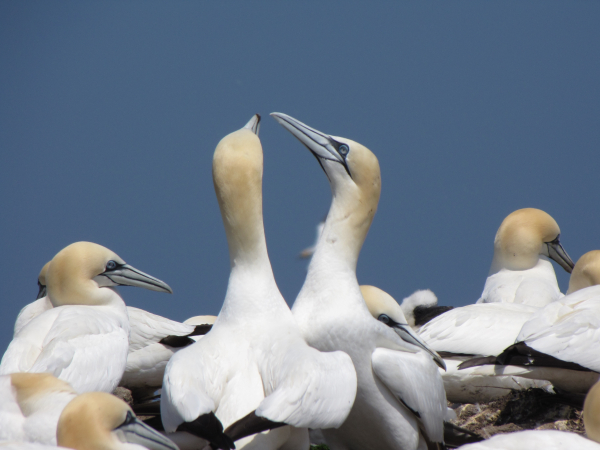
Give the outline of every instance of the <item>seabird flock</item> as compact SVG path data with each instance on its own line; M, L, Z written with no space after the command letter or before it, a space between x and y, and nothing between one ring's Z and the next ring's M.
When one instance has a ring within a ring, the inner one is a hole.
M491 268L480 299L474 304L455 308L439 306L432 291L419 291L399 303L375 286L359 286L356 275L358 256L376 211L381 190L379 161L368 148L351 140L322 133L285 114L274 112L270 115L312 152L330 182L333 198L326 220L318 227L316 244L301 255L311 257L306 279L290 311L278 289L267 252L262 212L263 151L259 137L260 115L255 115L244 127L221 139L214 153L212 175L229 247L231 270L226 294L219 316L196 316L181 323L126 305L115 287L129 285L172 294L168 284L131 266L111 250L91 242L76 242L63 249L40 270L38 299L23 308L16 319L13 338L0 363L0 446L10 449L71 448L82 450L308 449L313 444L326 444L331 450L502 449L600 449L600 350L600 251L589 251L574 264L560 243L560 227L547 212L531 208L517 210L505 218L496 234ZM535 430L499 435L487 439L452 425L453 411L447 403L483 403L532 386L555 392L585 395L584 420L587 436L553 430ZM552 261L571 274L567 295L560 293ZM131 390L132 407L112 394L120 386Z

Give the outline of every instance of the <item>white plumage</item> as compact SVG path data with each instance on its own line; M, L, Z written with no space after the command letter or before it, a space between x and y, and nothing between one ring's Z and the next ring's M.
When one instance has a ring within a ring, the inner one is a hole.
M404 395L414 407L422 407L427 403L418 397L429 393L421 393L412 398L407 392L407 387L398 381L411 375L403 352L418 353L422 348L406 342L388 326L372 317L364 302L356 277L355 269L358 256L377 207L380 191L380 171L376 157L362 145L347 139L326 135L284 114L272 113L276 120L302 142L316 156L327 175L332 186L333 200L324 228L309 266L306 280L291 310L308 343L321 351L342 350L351 356L358 378L358 389L355 402L349 416L340 428L322 430L330 449L415 449L424 444L427 431L422 434L417 416L401 401ZM434 442L443 442L438 427L429 439ZM419 356L415 356L413 363L418 361Z
M230 249L231 273L224 304L212 329L203 339L175 354L166 368L161 403L162 420L167 432L172 432L185 422L192 422L213 412L225 427L256 410L256 416L302 428L337 427L344 421L351 407L356 390L356 376L349 357L342 353L321 353L309 347L301 336L290 311L276 286L267 252L262 217L262 150L257 136L259 116L255 116L244 128L225 137L218 145L213 160L213 177ZM308 444L307 429L298 430L282 427L265 434L249 437L237 442L237 448L306 448Z
M125 368L129 343L129 322L124 302L112 286L121 285L132 285L165 292L171 292L170 288L163 282L128 265L117 255L104 247L88 242L78 242L63 249L51 261L46 278L48 295L54 307L40 314L20 329L4 354L0 367L0 374L19 372L48 372L69 383L77 392L98 391L112 392L118 384Z

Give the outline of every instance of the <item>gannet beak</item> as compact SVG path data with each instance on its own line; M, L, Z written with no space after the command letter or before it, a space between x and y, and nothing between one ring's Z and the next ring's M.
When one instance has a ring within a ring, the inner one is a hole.
M173 293L172 289L164 282L133 267L127 264L117 264L114 269L108 269L96 277L94 278L100 286L110 286L111 284L101 282L107 279L115 285L123 285L139 287L155 291Z
M446 366L444 360L434 351L429 348L425 342L424 342L418 337L412 333L408 324L402 324L396 323L391 326L403 341L418 347L422 349L431 355L435 363L442 369L446 370Z
M276 120L287 130L303 143L321 163L321 160L328 160L337 162L343 165L347 173L351 176L346 159L349 149L348 145L337 141L332 137L312 128L297 120L283 113L271 113L271 115Z
M44 284L43 286L38 280L38 286L39 288L38 293L36 299L40 299L46 296L47 294L47 288Z
M252 132L258 136L259 132L261 116L259 114L255 114L250 120L243 128L251 130Z
M113 433L121 442L141 445L141 446L151 450L179 450L178 446L165 436L139 420L135 417L131 411L128 411L126 418L122 425L113 430Z
M560 235L552 241L546 243L547 247L547 256L556 262L562 267L569 273L571 273L574 267L574 263L568 255L562 246L559 239Z

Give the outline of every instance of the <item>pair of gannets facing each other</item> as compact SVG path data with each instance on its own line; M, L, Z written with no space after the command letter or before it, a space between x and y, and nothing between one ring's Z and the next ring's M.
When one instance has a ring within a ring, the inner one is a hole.
M571 276L567 295L556 302L550 304L536 312L522 327L514 344L507 348L496 357L478 358L465 362L464 367L471 367L477 364L496 364L496 366L481 368L491 370L495 374L513 374L529 378L546 379L558 388L572 392L585 393L598 378L600 371L600 356L597 349L600 344L600 250L585 253L577 262Z
M0 377L0 448L20 450L35 449L68 448L83 450L178 450L177 446L167 438L137 419L125 402L107 393L99 392L91 392L78 395L69 384L48 374L18 373Z
M256 114L245 127L223 138L218 144L213 157L213 179L229 246L231 270L227 291L222 308L212 329L202 340L176 353L166 367L161 400L161 416L166 433L186 431L209 441L214 448L234 448L233 441L246 437L236 443L238 448L291 449L308 447L308 428L326 428L340 426L350 411L356 392L356 374L349 356L341 352L322 353L308 346L302 337L289 308L277 288L267 251L262 214L262 187L263 155L258 133L260 117ZM249 435L269 429L268 433Z
M9 345L0 363L0 374L19 372L43 372L50 373L67 382L78 392L98 391L111 392L117 387L125 369L129 344L129 321L125 304L113 286L130 285L163 292L173 292L165 283L126 264L118 255L106 248L90 242L77 242L66 247L53 258L46 274L47 294L53 307L37 316L20 329Z
M600 450L600 384L596 383L590 390L585 399L583 411L583 418L587 439L575 433L555 430L530 430L496 435L482 442L458 447L463 450L562 450L566 449L581 450Z
M130 327L129 342L129 348L126 367L119 385L132 390L136 398L145 396L161 386L165 367L171 356L178 350L196 341L208 332L216 317L212 316L198 316L189 319L182 323L163 317L135 307L127 306ZM42 313L53 308L52 303L47 295L46 276L50 261L43 266L38 277L39 292L36 300L22 308L15 323L14 336L29 322Z
M272 113L273 117L305 145L316 157L330 181L333 198L324 228L309 266L305 282L292 308L293 314L307 342L321 351L342 351L351 356L358 378L358 388L355 401L348 418L339 428L322 430L330 449L414 449L443 444L443 419L446 407L440 404L435 429L430 432L402 398L407 395L405 384L398 381L411 371L410 363L423 358L432 359L414 342L407 342L390 327L372 317L363 299L356 277L356 265L360 251L378 205L381 185L379 164L374 154L364 146L348 139L326 135L284 114ZM431 396L430 400L435 406L436 400L430 388L416 395ZM409 378L412 383L421 376L416 370Z
M543 381L531 381L511 376L490 379L487 372L479 370L458 370L458 365L473 356L486 355L497 355L514 342L522 326L541 307L562 297L549 256L570 272L573 264L559 242L560 230L555 220L548 214L538 209L526 208L514 212L507 216L499 227L494 243L494 255L490 271L481 297L476 304L455 308L426 323L419 331L421 338L432 348L441 354L445 359L448 369L443 375L448 400L455 402L468 402L487 401L506 395L510 389L524 389L544 386Z

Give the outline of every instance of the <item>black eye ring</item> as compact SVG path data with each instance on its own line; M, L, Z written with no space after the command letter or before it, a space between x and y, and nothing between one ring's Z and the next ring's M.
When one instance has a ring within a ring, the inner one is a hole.
M338 152L343 156L347 155L349 151L349 149L348 145L344 144L341 144L338 148Z
M388 316L385 314L381 314L378 318L378 320L385 324L388 324L390 320L389 316Z
M118 265L115 261L111 260L107 262L106 267L107 270L114 270L117 266Z

